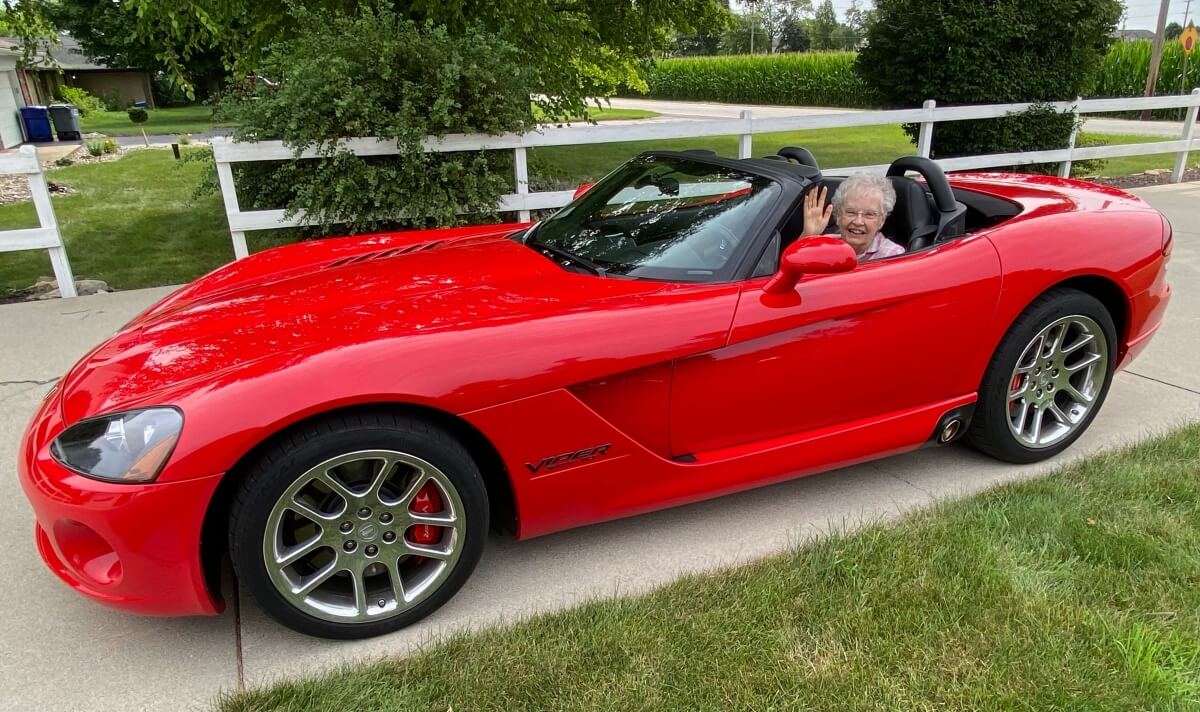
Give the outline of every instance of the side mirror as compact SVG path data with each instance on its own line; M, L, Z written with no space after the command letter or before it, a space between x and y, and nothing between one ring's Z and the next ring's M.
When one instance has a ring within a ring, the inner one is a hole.
M857 264L857 257L853 249L840 238L823 236L800 238L788 247L781 257L779 271L764 285L764 294L781 295L792 291L802 275L846 272L854 269Z
M577 188L573 195L573 201L578 199L588 191L595 183L584 183Z

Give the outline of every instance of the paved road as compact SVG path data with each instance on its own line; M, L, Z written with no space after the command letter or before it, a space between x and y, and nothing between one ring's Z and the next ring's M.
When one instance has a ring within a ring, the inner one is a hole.
M611 98L611 105L616 108L642 109L658 112L663 118L676 120L687 119L738 118L742 110L749 110L758 118L845 113L858 113L855 109L835 109L819 107L795 107L674 101L625 98ZM1147 122L1101 118L1087 118L1085 130L1102 133L1155 136L1180 138L1183 122L1151 121Z
M1165 325L1145 355L1115 380L1106 407L1084 438L1056 462L1030 467L1004 466L963 447L923 451L687 507L568 532L519 544L493 539L476 574L453 601L423 623L389 636L356 643L322 641L298 636L266 619L250 601L238 600L222 617L173 620L140 618L111 611L82 599L57 581L39 562L32 542L32 515L11 472L21 431L47 386L82 353L169 290L157 289L31 304L0 306L0 403L0 462L10 474L0 480L0 531L8 545L0 549L0 568L9 576L0 596L0 711L170 711L206 708L218 692L325 669L345 660L407 652L450 631L492 625L606 596L638 593L688 573L706 571L772 554L833 528L891 519L942 498L969 494L999 483L1037 476L1065 461L1151 435L1200 418L1200 373L1194 366L1200 340L1200 183L1138 191L1173 220L1177 238L1170 272L1177 291Z

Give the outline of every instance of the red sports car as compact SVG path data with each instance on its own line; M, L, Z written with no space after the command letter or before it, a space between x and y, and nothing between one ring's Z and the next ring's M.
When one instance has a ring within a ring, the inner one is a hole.
M447 602L471 574L492 525L524 538L694 501L961 438L1004 461L1031 462L1063 451L1088 427L1103 403L1115 371L1137 356L1160 325L1171 291L1165 277L1172 232L1165 218L1138 198L1112 188L1050 177L992 174L945 175L928 159L902 158L888 170L898 200L883 229L906 253L860 264L839 237L800 237L805 193L841 180L822 176L806 151L785 149L779 157L732 160L701 152L649 152L630 160L544 222L372 235L303 243L266 251L218 269L159 302L78 362L46 397L23 440L18 473L36 514L35 541L46 564L66 583L91 598L124 610L163 616L218 613L219 563L228 554L241 583L270 615L298 631L337 639L376 635L410 624Z

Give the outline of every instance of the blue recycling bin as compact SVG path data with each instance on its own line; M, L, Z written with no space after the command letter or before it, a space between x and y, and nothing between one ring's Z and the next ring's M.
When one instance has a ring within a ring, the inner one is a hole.
M53 141L53 136L49 111L45 106L27 106L20 109L22 119L27 139L31 142L46 142Z

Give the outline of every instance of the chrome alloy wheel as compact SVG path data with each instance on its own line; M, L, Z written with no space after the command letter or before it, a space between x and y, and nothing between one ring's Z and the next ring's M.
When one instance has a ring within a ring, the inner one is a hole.
M343 623L360 623L388 618L410 609L434 593L452 572L461 553L465 532L464 509L456 488L441 470L421 458L388 449L351 452L323 462L296 479L276 502L269 515L263 537L263 557L272 585L294 608L322 620Z
M1075 431L1086 418L1103 389L1108 373L1108 346L1104 331L1096 321L1084 315L1070 315L1056 320L1041 330L1024 349L1010 378L1007 400L1008 425L1011 432L1025 448L1040 449L1050 447Z

